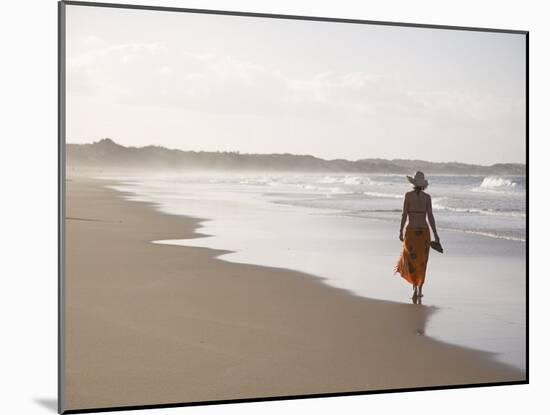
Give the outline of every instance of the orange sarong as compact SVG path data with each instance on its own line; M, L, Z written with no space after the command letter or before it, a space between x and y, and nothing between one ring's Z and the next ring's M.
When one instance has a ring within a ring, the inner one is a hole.
M402 253L395 269L395 273L399 273L405 280L414 285L421 287L424 283L428 260L431 240L430 232L428 227L422 228L407 227L404 240Z

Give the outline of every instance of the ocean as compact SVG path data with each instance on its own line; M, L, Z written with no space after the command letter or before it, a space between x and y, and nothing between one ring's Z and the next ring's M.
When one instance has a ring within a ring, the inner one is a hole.
M401 214L404 193L411 187L402 175L267 175L263 176L223 179L211 179L211 183L236 184L256 189L275 202L307 207L329 209L335 214L353 216L376 218L395 222ZM437 217L437 222L442 229L475 233L497 238L525 241L526 233L526 184L524 176L462 176L442 175L430 177L430 186L426 191L432 194L433 209Z

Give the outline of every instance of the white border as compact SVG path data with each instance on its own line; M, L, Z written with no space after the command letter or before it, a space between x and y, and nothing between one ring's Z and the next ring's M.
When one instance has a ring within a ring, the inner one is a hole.
M0 166L3 195L0 206L2 228L0 306L2 389L2 409L4 413L52 414L51 405L56 396L57 348L57 120L57 6L55 0L14 0L3 3L0 15L1 53L0 100L2 107ZM531 177L530 243L531 253L531 385L460 390L241 404L143 411L139 413L218 414L278 414L291 411L331 414L335 412L354 414L406 412L414 414L456 414L492 412L515 414L544 406L549 366L547 352L549 345L545 319L549 276L545 266L545 237L548 233L548 215L544 215L546 196L543 189L548 174L545 168L550 133L546 120L548 116L544 101L548 91L550 32L544 2L524 1L463 0L459 1L389 0L384 2L291 0L265 0L261 2L248 0L144 1L140 4L257 12L419 23L530 30L531 134Z

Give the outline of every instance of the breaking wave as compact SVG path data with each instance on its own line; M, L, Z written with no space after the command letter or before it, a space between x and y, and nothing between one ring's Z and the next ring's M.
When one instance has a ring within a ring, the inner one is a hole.
M523 190L525 186L525 182L524 179L516 178L512 178L496 176L489 176L484 178L481 184L477 187L472 190L477 191L504 191Z

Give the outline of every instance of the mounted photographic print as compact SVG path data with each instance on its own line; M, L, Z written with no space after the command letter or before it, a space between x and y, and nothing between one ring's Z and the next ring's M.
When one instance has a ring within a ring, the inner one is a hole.
M527 84L528 32L280 15L75 2L60 2L60 129L60 264L59 410L63 413L343 395L524 383L528 381L527 348Z

